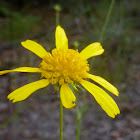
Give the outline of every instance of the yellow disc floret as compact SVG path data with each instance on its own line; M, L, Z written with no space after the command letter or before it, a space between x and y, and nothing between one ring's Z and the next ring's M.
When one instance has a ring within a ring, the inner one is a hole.
M86 59L84 59L80 56L79 52L72 49L53 49L52 52L52 54L47 52L47 53L43 59L40 65L40 69L42 70L42 77L44 77L50 80L51 84L56 84L57 82L61 85L65 83L79 82L82 78L87 78L87 73L89 70L89 65Z

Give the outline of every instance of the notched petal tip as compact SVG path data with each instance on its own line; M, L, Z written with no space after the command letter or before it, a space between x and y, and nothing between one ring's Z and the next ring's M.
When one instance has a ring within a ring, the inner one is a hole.
M63 105L66 109L70 109L74 107L76 105L75 101L70 102L72 103L69 102L68 104L63 103L65 102L62 103Z
M75 102L76 102L76 100L74 101L72 101L73 107L72 105L72 109L76 104Z
M76 105L74 100L73 102L72 100L72 104Z
M11 95L11 92L7 97L8 100L10 101L14 99L14 96Z
M14 100L15 97L10 94L7 96L7 98L9 101Z
M109 116L114 119L115 118L115 114L114 116Z
M75 102L72 102L71 106L67 106L65 105L63 106L67 109L70 109L74 107L76 105Z
M117 105L113 99L103 90L99 87L94 84L84 80L81 80L80 84L86 88L95 98L98 103L99 103L102 108L110 117L114 118L115 116L116 115L120 113L119 109Z
M14 103L17 101L13 100L13 104Z
M11 101L14 100L12 98L8 98L10 102Z
M35 82L33 82L22 87L17 89L10 93L7 97L10 101L13 100L13 102L21 101L24 100L34 92L37 90L45 87L50 83L49 80L45 79L40 80Z
M75 105L76 98L69 86L67 84L63 84L61 87L60 91L60 95L61 101L64 107L68 109L73 108L76 104Z
M101 85L105 88L112 93L117 96L119 96L119 93L116 87L113 86L113 85L103 78L102 77L90 74L88 74L88 78L89 78Z
M115 116L109 116L112 117L114 119L119 113L120 115L120 110L119 110L115 112L114 115Z

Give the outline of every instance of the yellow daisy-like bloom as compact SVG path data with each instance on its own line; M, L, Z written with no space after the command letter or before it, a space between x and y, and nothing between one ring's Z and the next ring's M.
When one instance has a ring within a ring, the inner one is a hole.
M34 72L41 73L41 75L42 79L38 81L28 84L14 91L8 95L8 99L13 101L14 102L21 101L25 99L35 91L41 88L43 88L50 84L58 84L60 87L60 95L61 101L64 107L67 108L71 108L75 106L76 97L75 96L70 88L68 84L72 84L79 83L91 93L99 104L100 104L102 108L110 117L115 118L115 115L119 114L120 112L118 107L114 100L102 89L94 84L83 79L85 79L89 78L101 85L108 90L117 96L119 94L117 89L112 85L104 79L98 76L93 75L88 73L89 69L89 65L87 60L88 58L102 54L104 50L99 42L96 42L91 44L84 49L79 53L78 50L68 49L68 40L66 35L64 29L59 26L57 26L55 34L56 44L56 48L52 50L51 54L45 50L42 46L35 42L30 40L27 40L23 42L21 42L22 46L31 51L37 55L41 58L42 58L42 62L40 64L39 68L27 67L22 67L11 70L8 70L0 71L0 75L2 75L11 72Z

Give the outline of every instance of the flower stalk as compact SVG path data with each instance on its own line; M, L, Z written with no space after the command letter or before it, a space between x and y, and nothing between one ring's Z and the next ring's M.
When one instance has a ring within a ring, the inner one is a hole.
M76 96L77 101L76 99L76 103L75 110L76 126L76 140L80 140L80 134L82 125L82 121L87 112L88 108L88 107L85 103L86 99L86 95L84 92L83 99L83 105L79 107L78 104L78 90L74 89L74 92Z
M77 103L78 97L78 93L75 89L76 100L77 98L76 103L75 111L76 115L75 113L76 117L76 140L79 140L80 139L80 135L81 123L81 117L80 113L82 112L79 112L78 103L77 105L78 101Z
M61 101L61 97L60 99L60 140L63 140L63 106ZM61 6L60 5L56 5L55 4L54 9L56 12L56 28L59 24L59 13L61 10Z
M63 106L60 98L60 140L63 140Z
M107 16L105 20L105 22L102 29L99 40L99 42L102 42L103 41L103 37L106 29L107 27L107 25L109 21L112 10L115 2L115 0L112 0L108 11Z

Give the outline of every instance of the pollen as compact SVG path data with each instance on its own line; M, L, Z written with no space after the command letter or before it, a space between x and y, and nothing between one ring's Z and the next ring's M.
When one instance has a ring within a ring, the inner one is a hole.
M43 59L40 65L40 68L42 72L41 74L43 78L44 76L45 78L50 80L51 84L54 84L59 83L59 85L61 85L65 83L69 83L78 82L82 79L85 78L87 78L88 73L87 73L89 70L89 65L87 60L82 58L77 50L76 51L72 49L53 49L51 53L47 52L47 53Z

